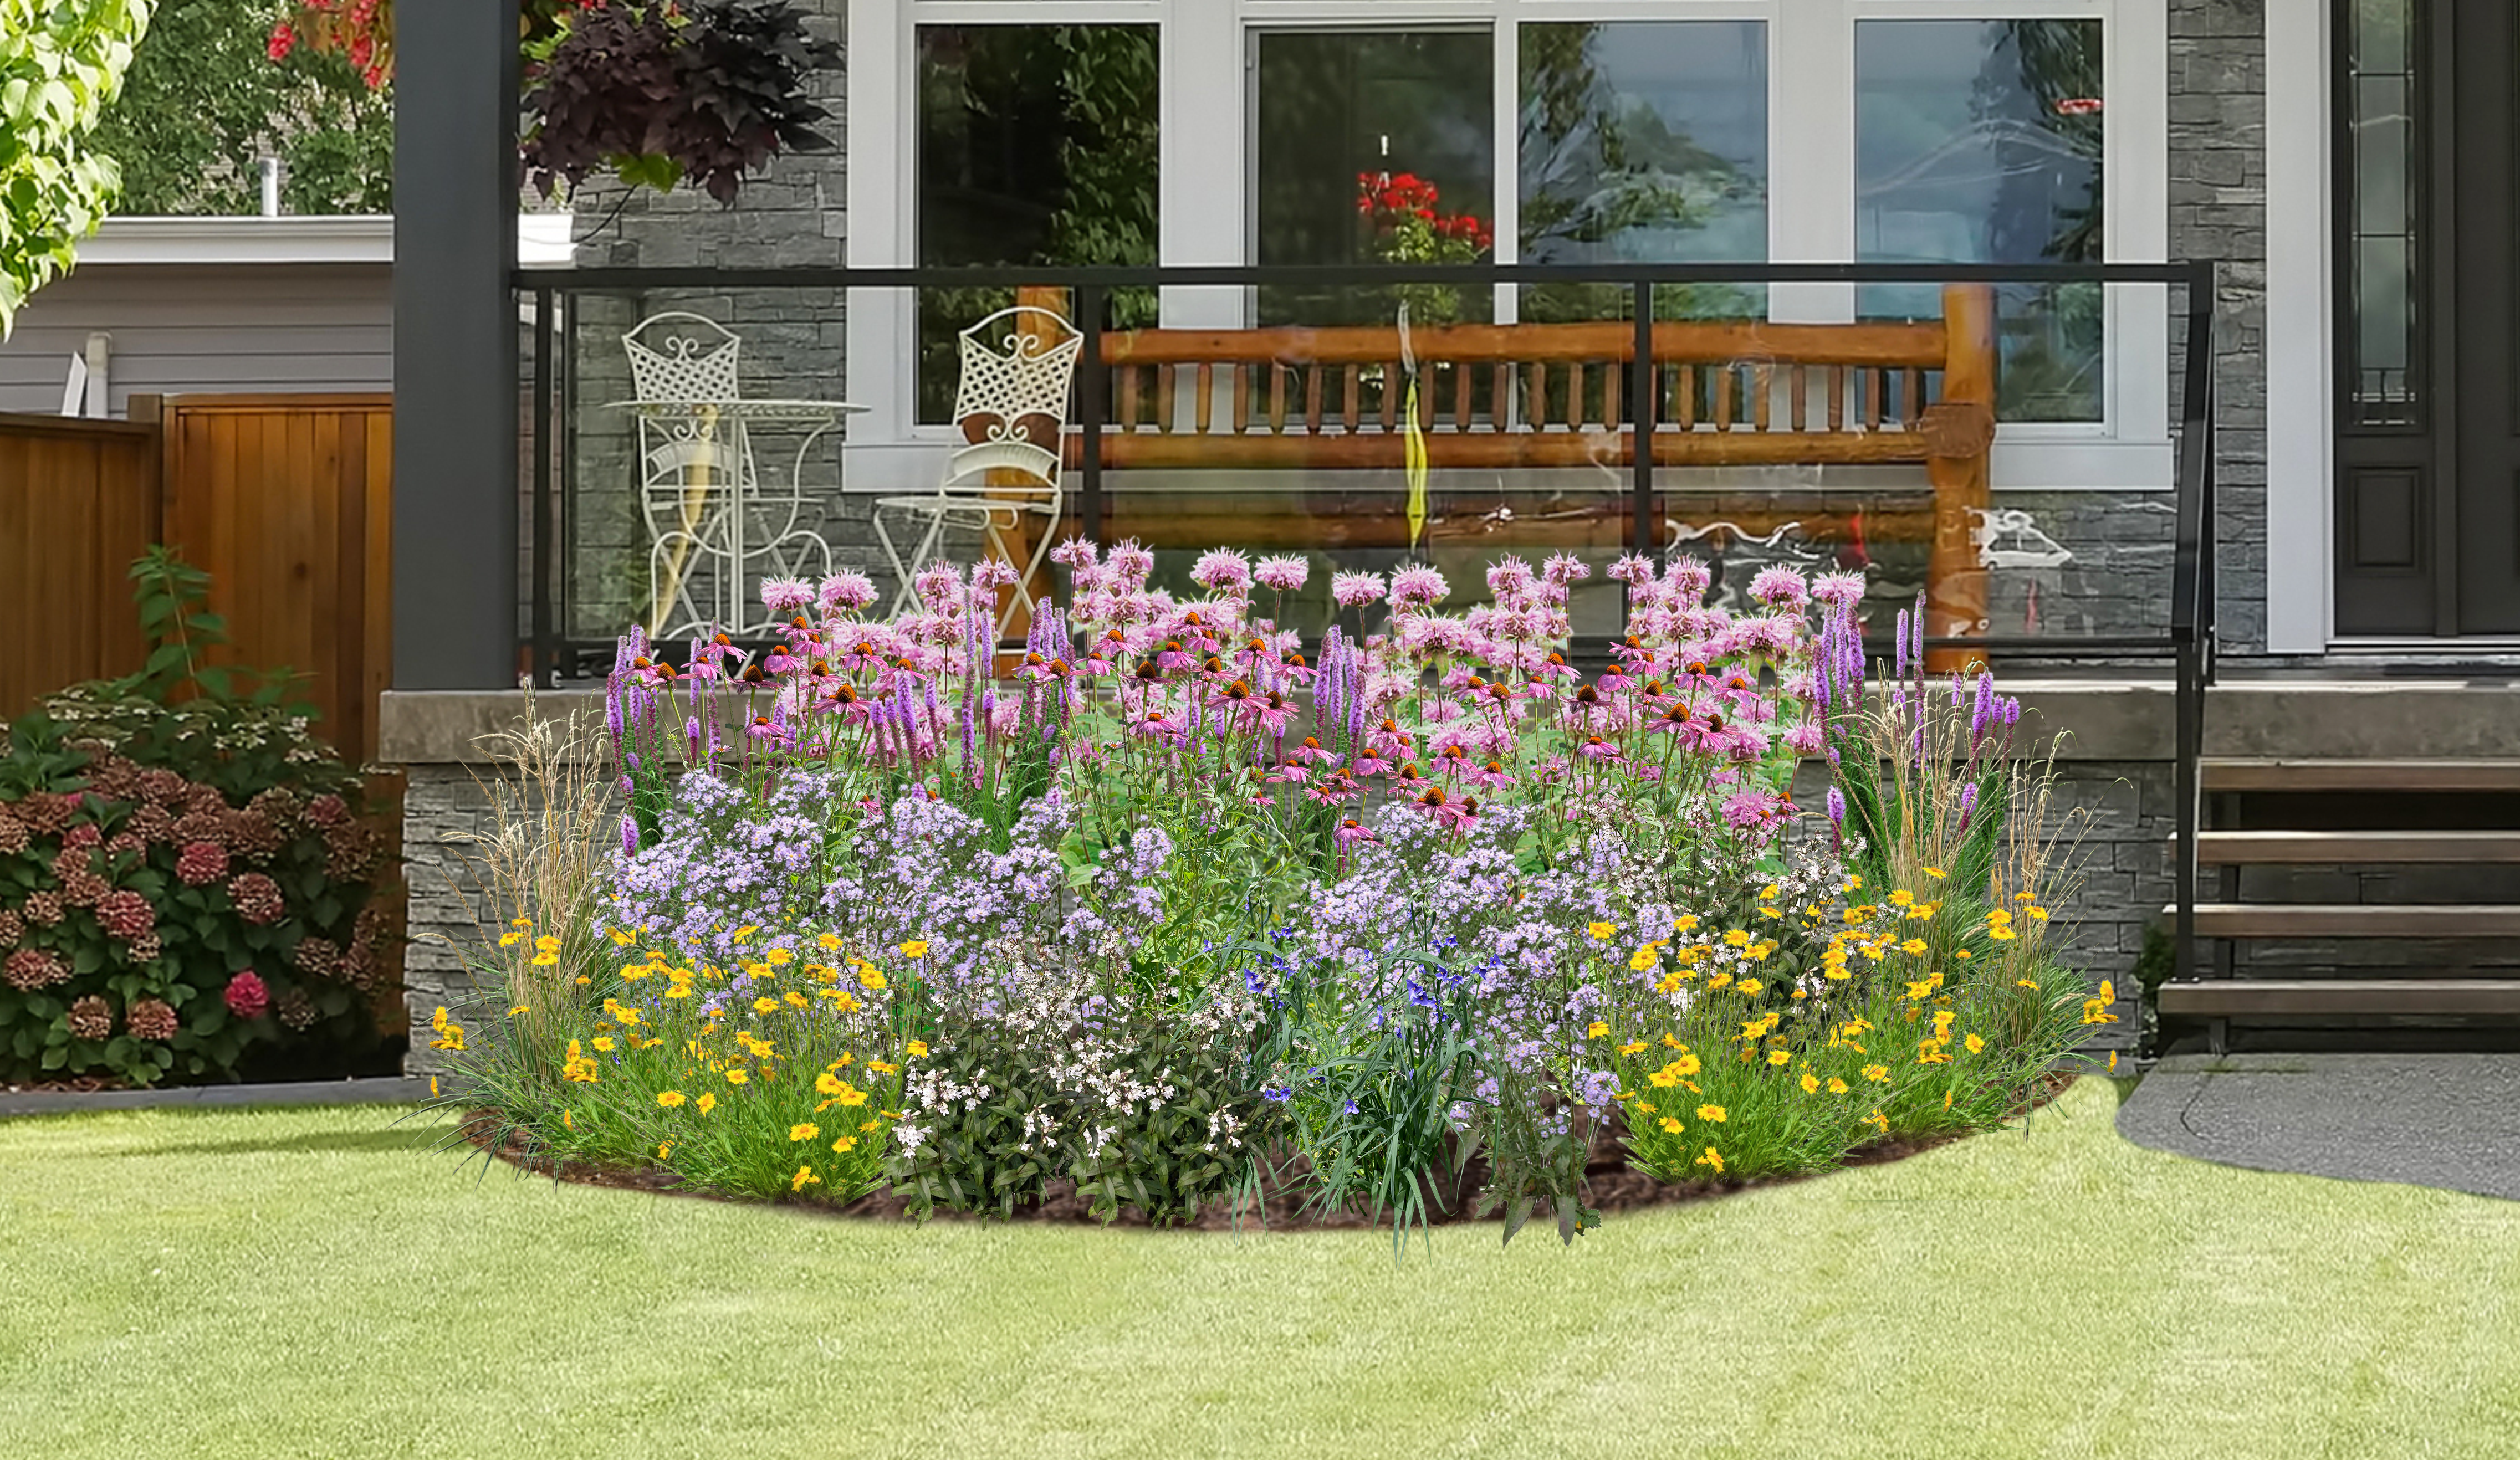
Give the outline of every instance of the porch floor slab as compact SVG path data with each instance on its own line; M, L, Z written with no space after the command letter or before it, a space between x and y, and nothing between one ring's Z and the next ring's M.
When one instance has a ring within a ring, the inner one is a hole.
M2116 1121L2120 1134L2138 1145L2244 1169L2421 1185L2520 1201L2520 1053L2320 1053L2301 1054L2175 1055L2158 1064L2121 1107Z

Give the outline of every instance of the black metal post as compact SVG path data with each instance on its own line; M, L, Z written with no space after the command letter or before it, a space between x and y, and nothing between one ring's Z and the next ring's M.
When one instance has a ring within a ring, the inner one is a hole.
M531 560L532 568L532 673L537 685L547 688L556 686L558 665L553 601L553 406L554 292L548 285L535 288L531 441L533 450Z
M1102 361L1103 290L1099 285L1081 285L1077 293L1078 325L1081 336L1080 427L1081 448L1079 509L1086 537L1099 546L1104 542L1104 530L1100 441L1104 421L1107 376Z
M1630 379L1632 433L1632 499L1631 549L1639 553L1649 553L1657 547L1653 509L1653 420L1657 398L1652 343L1654 285L1647 279L1633 284L1634 360Z
M519 669L519 330L513 273L517 267L518 0L437 0L400 8L396 37L394 189L397 207L394 294L393 685L400 689L477 689L514 686Z

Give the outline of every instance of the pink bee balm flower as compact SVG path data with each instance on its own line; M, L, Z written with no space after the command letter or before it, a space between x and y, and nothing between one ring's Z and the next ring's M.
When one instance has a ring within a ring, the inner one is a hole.
M1333 576L1332 587L1333 601L1341 608L1363 606L1378 599L1383 596L1384 586L1380 575L1370 573L1339 573Z
M1449 595L1449 584L1439 571L1428 565L1415 564L1396 570L1391 579L1390 599L1395 607L1424 608L1439 602Z
M1280 555L1262 559L1254 571L1254 577L1261 586L1280 593L1288 593L1300 590L1308 580L1310 563L1305 557L1291 555Z
M1192 571L1192 580L1212 595L1240 597L1249 589L1252 579L1250 564L1242 553L1220 549L1208 553L1198 558Z
M844 571L825 579L820 588L819 596L826 612L853 613L872 604L878 596L875 586L866 575L853 571Z
M1825 574L1813 583L1810 593L1811 599L1832 608L1850 607L1863 598L1867 590L1866 578L1859 572Z
M800 578L763 579L760 588L760 596L765 608L775 614L790 613L816 602L817 591L813 585Z
M1754 577L1750 592L1753 598L1774 609L1799 611L1809 599L1809 588L1803 574L1789 567L1774 566L1762 570Z

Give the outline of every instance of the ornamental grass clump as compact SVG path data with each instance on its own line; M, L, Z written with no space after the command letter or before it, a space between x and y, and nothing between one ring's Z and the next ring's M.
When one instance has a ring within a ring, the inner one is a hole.
M472 1104L541 1154L658 1168L723 1192L839 1203L886 1187L911 1207L1013 1215L1073 1188L1097 1214L1174 1221L1264 1197L1413 1226L1477 1211L1587 1229L1586 1172L1608 1151L1668 1182L1789 1173L1831 1166L1869 1142L1989 1127L2015 1113L2085 1023L2107 1013L2058 962L2047 909L2072 891L2043 774L2015 754L2016 708L1982 679L1944 694L1902 662L1887 686L1864 683L1856 575L1759 574L1745 616L1707 607L1704 564L1623 559L1629 629L1598 674L1569 663L1568 593L1590 570L1572 556L1493 564L1484 600L1456 615L1436 568L1337 576L1338 623L1310 646L1277 626L1308 564L1209 553L1189 600L1150 588L1151 553L1065 543L1069 604L1040 610L1018 654L993 643L1006 564L922 569L911 613L871 619L874 586L858 574L762 588L785 628L757 656L718 635L670 655L634 633L620 644L599 746L568 752L543 728L516 747L538 791L506 796L486 885L515 922L474 949L483 997L441 1016L435 1040ZM1823 815L1792 800L1795 767L1823 758L1835 769Z

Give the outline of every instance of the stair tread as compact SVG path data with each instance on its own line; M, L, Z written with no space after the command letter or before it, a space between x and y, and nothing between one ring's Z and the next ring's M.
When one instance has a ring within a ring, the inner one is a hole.
M2200 761L2200 784L2205 791L2352 791L2520 790L2520 758L2211 758Z
M2407 937L2411 938L2520 937L2520 907L2505 905L2331 905L2310 904L2199 904L2195 909L2197 931L2204 936L2249 938L2324 937ZM2164 907L2165 915L2176 917L2176 905Z
M2520 831L2492 829L2413 830L2209 830L2198 834L2199 861L2212 865L2278 863L2520 863Z
M2168 982L2158 988L2159 1007L2165 1014L2265 1014L2381 1013L2419 1014L2520 1013L2520 978L2284 980L2233 978Z

